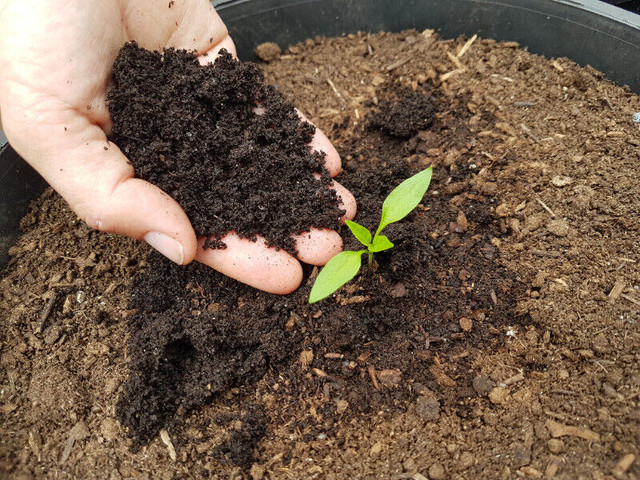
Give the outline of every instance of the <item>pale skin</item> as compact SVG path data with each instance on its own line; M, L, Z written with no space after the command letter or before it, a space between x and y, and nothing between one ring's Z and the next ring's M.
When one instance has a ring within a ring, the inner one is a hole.
M302 262L321 266L342 250L342 240L336 231L313 229L296 237L297 259L284 251L267 248L263 239L253 242L240 238L231 231L223 240L229 248L222 250L203 249L204 238L198 238L182 208L158 187L135 177L132 167L117 146L106 139L111 125L106 99L112 64L124 42L135 40L142 47L159 51L171 47L198 52L202 63L212 62L223 47L235 55L235 48L225 26L208 0L176 0L169 5L169 0L0 0L0 108L5 133L18 153L36 169L91 228L144 240L177 264L188 264L194 259L253 287L273 293L285 294L294 291L302 281ZM326 153L325 165L333 177L341 168L339 155L325 135L318 129L309 147ZM334 181L336 191L347 213L341 220L354 218L356 209L355 198L343 187Z

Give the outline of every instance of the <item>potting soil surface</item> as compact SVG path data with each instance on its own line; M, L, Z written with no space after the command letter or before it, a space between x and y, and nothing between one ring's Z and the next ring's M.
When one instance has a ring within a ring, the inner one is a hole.
M328 135L342 156L343 171L338 178L358 198L357 222L375 228L383 199L400 181L431 164L435 171L429 192L414 213L385 232L396 246L328 300L309 306L306 299L318 269L306 267L304 285L292 295L280 297L258 292L199 265L176 267L138 242L89 230L54 192L46 192L23 221L24 233L0 282L1 349L0 390L0 467L14 478L328 478L615 478L640 477L640 255L639 125L631 123L631 113L640 110L640 98L589 67L582 68L565 59L546 60L512 44L477 38L440 39L433 31L310 39L268 59L264 75ZM344 228L345 248L358 247Z

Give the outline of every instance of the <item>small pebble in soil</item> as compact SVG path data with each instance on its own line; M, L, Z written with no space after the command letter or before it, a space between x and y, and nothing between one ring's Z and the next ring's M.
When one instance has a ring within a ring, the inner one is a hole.
M487 395L491 392L495 385L495 384L488 376L484 374L480 374L475 377L472 382L473 387L475 391L478 395L483 396Z
M376 373L378 378L379 382L386 387L392 388L397 386L401 382L402 378L402 372L397 369L384 369Z
M458 466L462 469L465 469L470 467L474 464L475 460L475 458L471 452L463 452L460 456L459 462Z
M104 419L100 426L100 432L102 436L103 436L105 440L110 441L116 438L120 431L120 426L118 422L115 418L109 417Z
M567 176L558 175L553 177L551 181L552 185L553 185L560 188L571 184L572 182L572 178Z
M569 225L565 220L555 219L549 221L547 225L547 229L548 229L550 233L559 237L566 237L569 233Z
M535 468L531 466L525 466L518 470L527 477L532 478L541 478L543 477L543 473ZM549 477L551 477L556 474L554 472L553 475L549 475Z
M44 337L45 344L50 345L54 344L57 341L61 334L60 327L56 325L55 325L46 330Z
M341 399L336 401L336 411L339 415L343 413L348 409L349 405L348 401Z
M409 472L415 472L416 470L416 466L415 461L412 459L414 458L410 458L403 462L403 467L404 471Z
M425 420L430 421L435 420L439 417L440 413L440 403L437 399L421 396L416 400L416 412L419 416Z
M553 438L548 441L547 445L550 452L556 454L561 453L564 449L564 443L562 440L558 439L553 439Z
M510 397L510 392L508 388L500 387L495 387L489 394L489 398L492 403L500 405L507 403Z
M396 298L400 298L405 297L408 293L408 291L405 285L401 283L398 284L392 287L389 293L391 297Z
M382 446L381 442L377 442L370 448L369 453L370 457L376 457L380 454L382 450Z
M473 327L473 323L472 319L465 317L461 317L459 321L460 328L464 331L467 332L471 331L472 327Z
M252 480L262 480L264 477L266 469L266 467L262 465L257 464L253 464L251 468L249 473L250 473Z
M278 44L271 42L267 42L260 45L258 45L254 51L255 56L261 60L268 63L276 60L281 57L282 51Z
M446 473L445 469L441 464L437 463L432 465L431 465L428 470L428 475L431 480L441 480L446 478Z
M517 447L513 450L513 465L517 467L521 467L529 464L531 461L532 452L531 449L524 446L520 444L515 446Z

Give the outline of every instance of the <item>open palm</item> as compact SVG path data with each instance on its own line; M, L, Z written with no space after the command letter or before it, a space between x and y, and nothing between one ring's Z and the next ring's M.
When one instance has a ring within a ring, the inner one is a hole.
M93 228L145 240L176 263L185 264L195 259L254 287L276 293L289 293L301 283L302 271L299 262L285 251L267 248L263 240L252 242L238 238L233 232L223 239L229 248L222 250L204 250L182 208L158 187L135 177L131 166L117 146L107 140L110 123L106 97L113 62L124 42L135 40L142 47L160 51L168 47L197 51L203 63L213 60L220 48L235 53L235 48L222 21L207 0L0 0L0 104L4 128L12 145L68 202L75 212ZM298 260L321 265L342 249L342 241L335 231L313 229L297 238ZM310 146L326 153L326 166L334 177L340 170L340 157L326 137L318 130ZM354 197L336 182L335 187L347 211L346 218L353 218L356 209Z

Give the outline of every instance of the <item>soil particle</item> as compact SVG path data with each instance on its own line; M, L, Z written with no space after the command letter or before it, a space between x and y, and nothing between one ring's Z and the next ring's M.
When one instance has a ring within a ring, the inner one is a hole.
M568 222L565 220L554 219L549 221L547 225L547 229L553 234L559 237L566 237L569 233L570 228Z
M612 473L617 479L624 478L625 473L626 473L634 462L636 458L635 454L630 453L622 457L615 466L612 470Z
M221 458L225 463L229 463L249 469L255 461L255 450L258 441L263 438L266 428L266 419L261 411L253 410L237 418L241 422L231 428L227 428L227 437L215 450L215 454ZM234 418L223 418L228 421ZM219 422L221 426L225 423Z
M82 421L78 421L68 433L68 438L66 444L59 461L61 465L65 463L69 457L73 449L77 442L81 441L88 437L90 434L89 430L86 424Z
M380 384L386 387L392 388L397 387L400 383L402 379L402 372L398 369L385 369L380 371L376 372L376 375Z
M431 465L428 470L428 475L429 479L434 480L444 480L446 477L446 471L442 464L437 463L432 465Z
M473 326L473 320L469 318L465 317L461 317L459 321L460 328L464 331L467 332L471 331L471 330ZM462 277L459 273L459 278L462 280L468 280L470 277L469 273L465 270L462 271L466 273Z
M510 401L510 389L503 387L494 387L489 394L489 398L492 403L500 405L505 404Z
M274 61L280 58L282 51L278 44L271 42L267 42L257 46L254 51L255 56L259 59L267 63Z
M563 440L553 438L548 441L547 445L550 452L556 454L562 453L564 450L565 446Z
M527 465L531 462L532 452L530 448L520 445L515 447L512 451L512 456L513 466L517 468Z
M116 439L120 433L120 425L118 421L114 418L105 418L100 427L100 432L106 441L110 441Z
M382 444L381 442L377 442L370 448L369 452L369 456L371 457L375 457L379 456L382 451Z
M555 438L565 436L572 436L581 438L587 440L596 442L600 441L600 435L590 429L565 425L553 420L548 420L545 424L551 435Z
M262 480L264 477L266 469L263 465L253 464L250 470L251 479L254 480Z
M545 474L535 468L531 466L523 466L519 471L527 477L532 478L542 478ZM555 471L558 469L550 468L552 469L547 469L549 478L551 478L555 475Z
M440 402L436 399L423 396L419 396L416 401L416 414L425 420L430 421L436 420L440 414Z
M486 374L481 374L474 377L472 384L475 391L478 395L483 396L489 395L489 394L494 388L495 384Z
M475 461L475 459L474 455L470 452L462 452L459 459L458 467L463 470L467 469L473 465Z

